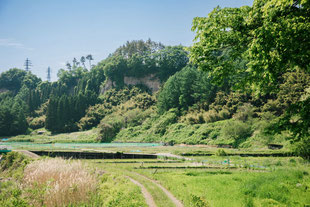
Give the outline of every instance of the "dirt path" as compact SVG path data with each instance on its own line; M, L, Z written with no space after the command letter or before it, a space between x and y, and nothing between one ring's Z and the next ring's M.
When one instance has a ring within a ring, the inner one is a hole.
M182 156L176 155L169 153L158 153L155 155L160 156L166 157L169 158L180 159L183 160L181 159L186 160L192 160L194 159L184 157Z
M15 150L13 151L19 152L29 157L36 159L40 157L40 156L36 154L26 150Z
M181 201L180 201L169 191L156 181L149 178L141 174L137 173L136 174L140 176L141 176L151 182L156 185L161 189L163 190L163 191L170 199L175 205L177 207L184 207L184 206Z
M142 191L142 193L145 199L148 206L151 207L156 207L156 205L154 201L152 196L142 184L132 178L128 176L126 176L129 180L140 187Z

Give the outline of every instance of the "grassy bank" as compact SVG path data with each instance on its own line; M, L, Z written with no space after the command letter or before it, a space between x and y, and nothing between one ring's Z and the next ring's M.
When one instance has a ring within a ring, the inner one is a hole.
M94 129L83 131L69 133L57 134L52 134L44 129L37 130L33 132L28 135L20 135L12 137L9 138L9 141L14 142L23 142L44 143L93 143L98 141L96 139L98 135L98 131L95 127ZM42 134L38 133L42 130Z

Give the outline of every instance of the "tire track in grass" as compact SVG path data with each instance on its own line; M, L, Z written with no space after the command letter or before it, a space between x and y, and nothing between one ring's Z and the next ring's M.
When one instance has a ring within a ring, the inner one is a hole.
M154 184L162 190L169 198L175 205L177 207L184 207L184 206L181 201L176 198L173 194L160 184L156 181L149 178L141 174L137 173L134 173L146 179Z
M26 156L34 159L40 158L40 156L34 153L27 150L13 150L20 153L21 153Z
M143 185L139 182L128 176L126 176L129 180L141 188L142 193L145 199L148 206L151 207L157 207L154 201L152 196Z

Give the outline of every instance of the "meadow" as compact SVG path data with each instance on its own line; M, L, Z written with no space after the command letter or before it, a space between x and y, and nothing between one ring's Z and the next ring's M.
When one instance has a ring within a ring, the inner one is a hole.
M188 156L180 158L160 156L156 159L128 159L64 160L60 158L52 158L44 157L34 160L16 152L11 152L0 161L1 167L0 173L1 177L0 196L1 206L62 206L148 206L141 187L142 185L158 207L178 206L162 188L171 193L183 206L193 207L252 206L306 206L310 204L310 163L299 157L257 157L223 156L214 155L210 156ZM173 149L173 147L164 150Z
M310 173L309 163L298 157L289 157L281 158L269 157L265 158L259 157L245 157L233 156L227 157L209 156L207 157L195 157L188 161L162 162L149 162L143 161L135 163L129 160L120 163L108 161L86 161L91 163L95 166L109 171L122 172L135 178L147 185L148 181L144 177L136 175L143 175L157 181L174 194L179 199L183 202L184 206L304 206L310 204L310 193L309 189L310 179L309 173ZM161 205L159 201L157 206L168 206L164 204ZM162 197L160 199L165 200L168 198Z

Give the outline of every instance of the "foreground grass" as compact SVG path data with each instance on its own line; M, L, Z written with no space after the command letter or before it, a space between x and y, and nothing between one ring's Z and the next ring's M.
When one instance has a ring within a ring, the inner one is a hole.
M0 163L0 175L1 179L0 188L0 206L6 207L51 206L103 206L112 207L116 206L123 207L145 207L146 204L140 188L131 182L125 177L115 172L109 173L95 168L91 168L79 161L73 160L65 160L58 158L51 159L51 158L40 159L35 161L31 160L16 152L12 152L3 157Z
M122 175L114 172L115 173L108 173L110 172L105 173L101 178L100 184L97 197L95 198L96 202L93 203L97 206L114 207L148 207L141 192L141 189L126 178Z
M99 162L95 160L93 161L85 160L85 162L89 163L96 168L101 169L107 170L109 172L114 172L112 173L117 174L120 176L124 177L128 176L141 183L149 192L152 196L155 202L158 207L174 207L173 203L169 200L165 193L161 190L154 184L146 179L138 175L134 172L132 170L133 166L137 167L141 165L141 163L131 163L132 160L128 160L127 159L128 163L120 163L116 162L112 163L111 161L105 162ZM128 192L128 189L126 187L125 192Z
M228 157L207 156L209 157L198 157L191 161L184 161L180 163L163 163L163 161L150 163L133 163L127 160L127 163L104 161L99 163L98 161L86 161L97 165L102 168L124 173L133 177L144 184L156 199L158 206L163 206L167 198L163 195L156 196L158 190L144 179L138 176L135 172L142 174L161 183L164 186L186 205L190 207L201 206L227 207L234 206L238 207L243 206L256 206L260 207L271 206L304 206L310 204L310 168L309 163L300 158L292 157L286 158L264 157L239 157L237 156L229 157L231 164L237 164L238 168L233 170L225 169L226 164L223 161L228 159ZM223 169L182 169L178 168L174 169L146 169L150 166L155 167L169 166L172 167L185 166L189 166L202 161L207 161L206 164L219 166L223 166Z
M24 176L22 182L27 196L32 206L48 206L46 207L74 205L82 203L89 203L91 193L96 191L96 185L97 183L95 175L87 171L80 161L76 161L64 160L60 158L53 159L44 159L35 161L27 165L24 171Z
M264 158L258 162L258 158L239 158L240 162L246 162L250 164L266 162L270 163L268 170L241 170L245 168L238 170L203 170L199 169L163 170L159 170L154 174L154 170L142 169L136 170L140 173L157 180L184 202L185 206L195 206L197 199L210 206L237 206L301 206L310 205L310 192L309 188L310 184L310 168L308 163L302 162L300 163L293 158ZM296 161L289 161L289 159L294 160Z
M146 206L144 198L139 187L129 181L128 176L142 183L152 195L158 207L169 207L173 205L160 188L138 174L144 175L159 182L187 206L192 207L212 206L216 207L245 206L256 206L260 207L271 206L306 206L310 204L310 164L302 159L295 157L280 158L274 157L244 157L232 156L228 157L212 156L193 156L191 160L184 161L164 160L85 160L81 162L72 160L67 161L61 160L58 164L57 159L45 159L32 162L17 153L10 153L1 163L1 176L8 176L0 182L0 206L39 206L44 204L48 207L47 200L57 198L57 193L64 198L70 197L74 200L62 201L59 206L106 206L110 207L117 206L123 207L130 206ZM177 167L194 166L198 164L207 165L210 169L187 169ZM64 192L54 190L58 181ZM234 169L227 168L227 165L236 165ZM55 172L60 172L59 176L55 176ZM220 170L211 166L222 167ZM56 163L48 165L47 161ZM159 167L176 167L168 169ZM91 188L82 186L90 184ZM76 193L81 189L82 194ZM80 167L73 167L75 165Z

